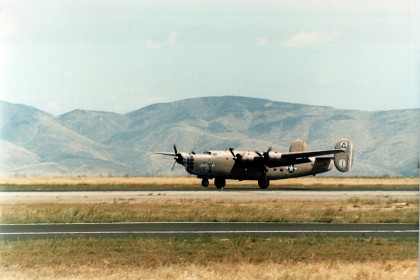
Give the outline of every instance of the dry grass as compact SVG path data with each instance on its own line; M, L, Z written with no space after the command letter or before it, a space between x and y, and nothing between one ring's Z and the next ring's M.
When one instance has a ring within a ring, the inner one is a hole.
M183 239L155 239L139 238L117 239L79 239L12 241L0 241L0 279L299 279L418 279L418 239L376 239L334 238L315 236L314 237L261 239L244 237L227 240L210 237ZM177 221L288 221L349 222L418 222L418 200L401 201L388 198L376 199L354 198L340 201L318 200L302 201L278 200L252 201L218 201L201 199L134 203L130 200L116 199L114 203L78 204L32 204L0 206L0 223L58 222ZM29 187L60 186L160 187L185 186L197 187L200 183L197 178L84 178L62 179L0 179L0 184L25 186ZM418 178L385 179L381 178L308 178L274 181L270 187L286 188L291 187L369 187L388 186L392 187L419 186ZM257 188L256 182L228 181L229 186L251 185ZM404 206L398 206L398 202L409 202Z
M61 187L66 186L71 187L78 186L87 187L91 186L114 187L145 188L156 187L177 187L181 186L196 187L201 186L201 182L198 178L192 177L141 177L127 178L123 177L119 178L30 178L0 178L0 184L3 188L19 186L26 187L35 186L38 188L43 187L50 187L54 186ZM335 188L348 187L419 187L419 178L358 178L336 177L302 177L284 180L275 180L270 182L270 188L305 187L331 187ZM228 180L227 187L250 186L258 188L256 181L242 181Z
M140 238L104 240L91 239L36 241L0 242L0 279L129 279L133 278L150 279L417 279L418 267L418 240L355 239L351 238L303 237L301 238L276 238L272 239L238 238L228 240L213 238L181 239L144 239Z
M116 279L160 279L219 279L246 280L256 279L260 280L277 279L291 280L300 279L324 280L324 279L347 280L351 279L358 280L380 280L384 279L391 280L418 280L418 261L413 261L359 262L351 263L341 262L292 263L288 262L280 263L248 264L212 263L205 265L198 265L190 264L167 266L155 268L127 267L95 267L84 265L70 270L64 265L52 267L23 268L15 267L0 268L0 279Z
M278 200L254 201L234 201L224 200L220 201L197 199L184 199L173 201L153 201L142 203L131 203L130 200L117 199L111 204L102 203L58 204L53 203L4 205L0 205L0 223L51 223L116 222L145 222L168 221L206 221L229 222L245 221L264 222L320 222L343 223L417 223L419 218L419 203L417 199L409 201L402 201L388 198L376 199L366 199L352 198L347 200L338 201L330 200L312 200L300 201ZM408 204L399 206L403 202Z

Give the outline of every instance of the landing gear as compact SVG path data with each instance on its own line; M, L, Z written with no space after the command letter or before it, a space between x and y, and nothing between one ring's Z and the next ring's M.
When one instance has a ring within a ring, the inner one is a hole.
M217 189L221 189L225 187L224 186L226 185L226 180L223 178L215 178L214 182Z
M205 178L204 179L203 178L201 183L203 187L207 188L209 185L209 180Z
M258 184L261 189L265 189L268 188L269 184L269 181L266 176L261 177L258 181Z

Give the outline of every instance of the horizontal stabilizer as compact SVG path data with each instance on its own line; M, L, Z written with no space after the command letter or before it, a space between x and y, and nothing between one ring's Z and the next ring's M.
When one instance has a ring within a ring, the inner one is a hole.
M282 157L285 158L304 158L320 156L337 154L338 153L342 153L344 152L340 149L334 149L330 150L313 151L303 152L295 152L282 154Z
M330 150L311 151L297 152L283 153L271 152L271 151L266 154L266 165L270 167L281 166L295 164L299 163L308 162L310 157L324 156L329 155L332 157L336 154L343 153L342 149L334 149Z

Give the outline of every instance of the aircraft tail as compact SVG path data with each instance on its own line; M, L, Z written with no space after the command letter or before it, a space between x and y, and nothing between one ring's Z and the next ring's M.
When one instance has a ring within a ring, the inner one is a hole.
M308 151L308 146L305 141L304 141L300 139L296 139L291 145L289 149L289 152L303 152Z
M351 141L349 139L343 138L336 143L335 148L336 149L340 149L344 151L343 153L336 153L334 156L334 162L336 169L340 171L341 172L347 172L352 168L353 162L353 145Z

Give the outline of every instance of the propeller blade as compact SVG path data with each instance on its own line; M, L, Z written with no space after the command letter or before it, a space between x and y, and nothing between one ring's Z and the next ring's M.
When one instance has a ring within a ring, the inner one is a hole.
M269 159L269 152L272 151L272 147L270 146L267 151L263 153L262 157L264 158L264 162L266 163Z
M156 152L155 154L163 155L168 156L175 156L177 155L172 153L166 152Z
M175 165L177 162L175 160L171 168L171 171L173 171L175 167Z
M175 163L183 164L183 157L181 153L178 153L177 149L175 144L173 145L174 149L174 153L164 152L156 152L155 154L165 155L166 156L170 156L174 157L175 162L174 163L171 169L172 170L174 169Z

